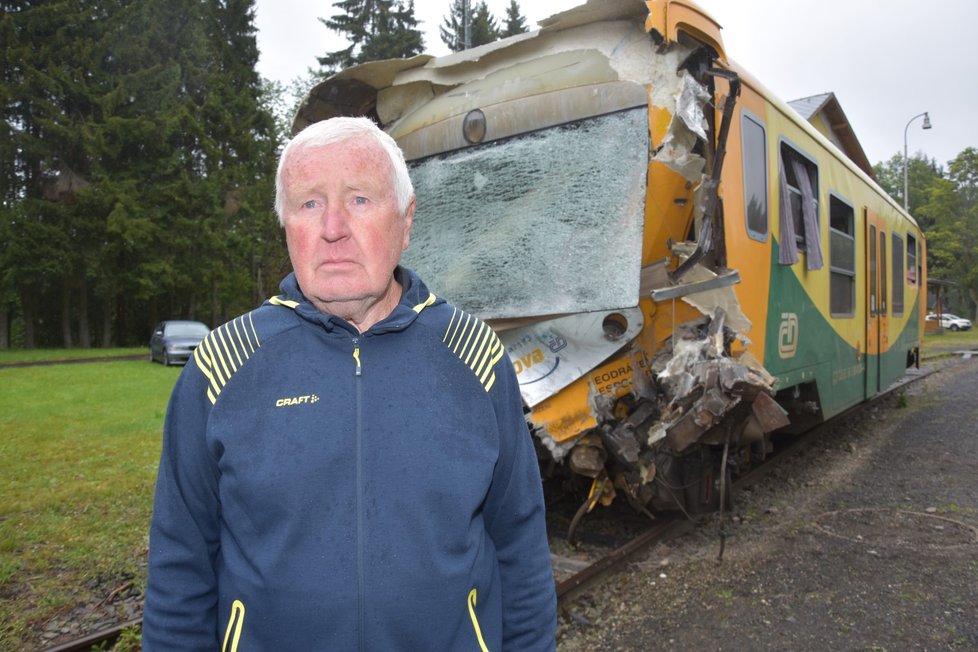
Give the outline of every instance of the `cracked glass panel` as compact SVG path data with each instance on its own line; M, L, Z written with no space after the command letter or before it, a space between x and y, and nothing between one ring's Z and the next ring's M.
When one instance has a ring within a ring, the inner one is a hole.
M637 305L648 150L647 109L642 108L588 119L434 157L412 163L411 175L418 199L410 246L402 258L402 263L418 272L432 291L484 319L615 309Z

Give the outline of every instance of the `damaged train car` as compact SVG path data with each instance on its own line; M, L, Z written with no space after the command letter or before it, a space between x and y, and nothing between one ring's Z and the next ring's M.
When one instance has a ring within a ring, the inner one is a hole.
M643 513L676 508L692 513L716 508L727 471L743 467L768 452L770 435L832 416L886 387L917 359L922 334L925 240L916 223L822 133L777 99L726 56L718 23L688 0L593 0L543 21L538 30L448 56L372 62L342 71L311 90L297 112L293 130L336 115L369 115L398 141L408 160L418 199L410 247L401 262L417 270L433 290L491 324L506 345L516 372L546 476L557 474L580 489L583 510L621 498Z

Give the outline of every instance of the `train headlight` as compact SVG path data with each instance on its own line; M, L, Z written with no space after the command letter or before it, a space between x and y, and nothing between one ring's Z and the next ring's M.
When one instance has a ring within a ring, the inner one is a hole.
M481 143L485 139L487 126L485 114L480 109L476 109L469 112L465 117L463 121L463 136L468 143L473 144Z

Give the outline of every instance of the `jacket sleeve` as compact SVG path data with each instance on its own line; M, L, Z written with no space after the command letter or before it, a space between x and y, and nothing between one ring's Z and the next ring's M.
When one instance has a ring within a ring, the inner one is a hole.
M191 359L182 373L171 396L165 420L162 451L150 530L148 575L143 620L142 649L148 652L160 651L218 650L216 557L219 549L220 525L217 464L206 444L206 422L212 406L206 396L205 378Z
M527 427L515 375L509 357L504 355L495 368L496 382L491 390L500 430L500 452L485 508L487 530L496 547L501 576L503 605L503 649L509 651L539 651L555 649L556 625L556 603L555 586L547 536L544 502L538 463L531 436Z

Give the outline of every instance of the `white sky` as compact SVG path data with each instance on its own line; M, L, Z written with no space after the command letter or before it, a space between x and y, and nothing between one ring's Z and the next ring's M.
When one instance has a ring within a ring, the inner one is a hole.
M944 165L968 146L978 147L978 57L968 49L976 41L975 28L978 23L978 2L971 0L828 0L804 3L782 0L699 0L699 4L721 24L726 52L779 97L790 100L831 91L835 93L872 164L903 152L905 126L912 117L927 110L934 128L921 130L922 118L915 119L906 133L910 156L920 151ZM258 43L261 53L258 69L263 76L287 83L317 64L315 57L346 45L316 19L337 13L330 0L257 0ZM437 32L452 0L415 0L415 11L425 33L425 45L433 55L448 53ZM584 0L517 0L531 30L538 20L575 6ZM501 22L510 0L487 0L491 12Z

